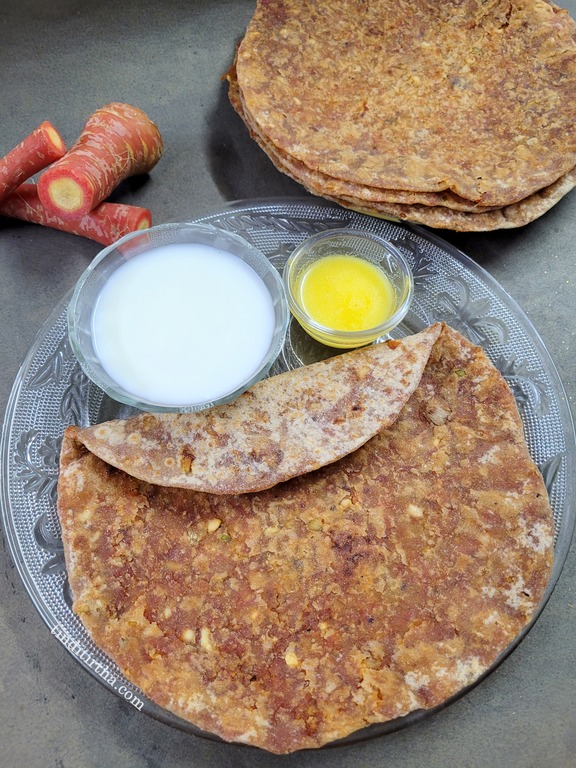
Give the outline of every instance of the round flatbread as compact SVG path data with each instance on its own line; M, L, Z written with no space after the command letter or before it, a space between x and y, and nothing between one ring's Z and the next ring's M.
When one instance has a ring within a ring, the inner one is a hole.
M261 146L278 169L303 185L310 192L362 213L399 220L406 220L436 228L450 229L456 231L486 231L524 226L543 215L576 186L576 168L572 169L553 183L516 203L500 207L481 206L462 199L450 192L411 192L370 188L337 179L322 176L319 172L312 171L302 163L282 153L260 134L251 119L244 111L232 69L229 73L231 103L246 122L255 141Z
M84 447L82 430L71 426L64 435L58 491L58 510L74 609L96 644L117 663L127 678L158 705L229 741L248 743L279 754L318 747L367 726L440 705L481 677L534 617L549 581L553 559L553 520L542 477L529 455L512 392L482 351L444 326L417 387L394 423L340 461L258 493L227 496L206 494L147 483L110 466Z
M231 66L226 76L229 83L229 96L231 103L248 127L252 137L269 156L278 169L289 175L316 194L337 194L354 195L368 202L389 202L407 204L417 203L434 206L440 205L458 210L475 211L491 210L495 206L483 206L458 196L448 190L433 192L413 191L383 188L357 184L330 176L310 168L300 161L279 149L264 135L244 107L235 72L235 66Z
M328 0L319 4L298 0L260 0L236 55L236 72L245 112L263 137L280 153L323 175L370 188L435 193L447 191L478 205L500 207L513 204L553 183L576 166L576 26L567 13L545 0L502 1L456 0L436 4L421 0L406 3L389 0Z

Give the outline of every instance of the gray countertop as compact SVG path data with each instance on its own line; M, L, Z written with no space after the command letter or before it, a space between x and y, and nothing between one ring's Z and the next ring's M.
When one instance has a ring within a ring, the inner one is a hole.
M330 766L334 768L369 766L538 768L576 766L576 710L574 703L576 668L576 558L572 549L556 589L535 627L511 656L468 695L419 724L363 744L281 757L199 739L145 716L115 696L90 676L51 634L35 610L5 546L0 549L0 764L9 768L128 768L170 766ZM193 218L235 199L304 195L299 186L276 171L252 141L228 103L225 84L222 79L253 10L254 0L103 0L94 4L77 0L2 0L0 7L0 155L43 120L51 120L70 145L90 113L111 100L125 101L141 107L158 123L165 140L165 154L149 178L126 181L115 194L119 200L151 207L155 223ZM524 309L547 346L565 386L573 414L576 402L576 322L574 279L576 272L576 196L574 191L541 219L519 230L477 234L439 233L487 269ZM56 231L0 219L0 406L3 414L17 371L38 330L100 248L95 242ZM576 17L576 1L562 3Z

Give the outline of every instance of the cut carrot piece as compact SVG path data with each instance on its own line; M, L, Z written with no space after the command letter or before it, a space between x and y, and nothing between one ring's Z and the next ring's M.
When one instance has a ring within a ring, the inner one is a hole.
M162 155L163 144L159 129L142 110L127 104L111 103L93 113L86 123L80 137L67 153L39 177L38 192L45 210L63 218L77 218L87 213L108 197L115 187L129 176L147 173L154 167Z
M105 245L111 244L130 232L149 228L152 224L151 214L149 210L141 207L116 203L102 203L86 215L72 219L64 219L46 211L39 198L36 185L32 183L25 183L0 203L0 215L6 216L86 237Z
M35 174L63 156L67 150L65 144L59 133L49 121L44 121L19 144L0 160L0 201L4 199L20 185Z

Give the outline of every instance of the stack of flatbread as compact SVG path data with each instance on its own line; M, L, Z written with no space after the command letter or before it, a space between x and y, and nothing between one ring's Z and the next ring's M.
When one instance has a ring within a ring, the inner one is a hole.
M548 210L576 185L576 25L566 12L547 0L327 0L260 0L228 74L230 99L254 137L276 166L313 193L366 213L461 231L477 231L525 225Z
M199 414L146 414L85 428L68 427L62 445L58 506L73 607L96 644L114 659L130 681L160 706L220 737L281 753L321 746L367 726L438 706L480 678L533 619L546 592L553 561L553 523L545 485L528 452L515 402L505 381L481 351L447 326L435 325L414 336L352 352L260 382L234 402Z

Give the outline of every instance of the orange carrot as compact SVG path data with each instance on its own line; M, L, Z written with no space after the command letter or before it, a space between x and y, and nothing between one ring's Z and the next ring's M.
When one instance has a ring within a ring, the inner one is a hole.
M21 184L38 172L63 156L66 151L66 146L59 133L49 121L44 121L18 145L0 159L0 201L4 199Z
M67 153L40 176L38 182L38 194L46 211L63 218L77 218L86 214L104 200L120 182L132 175L148 173L160 159L163 149L163 142L158 128L142 110L123 103L111 103L93 113L86 123L80 137Z
M149 228L152 224L150 210L141 207L115 203L102 203L87 214L73 219L64 219L46 211L42 204L38 195L36 185L32 183L25 183L0 203L0 215L11 217L89 238L105 245L111 244L129 232Z

